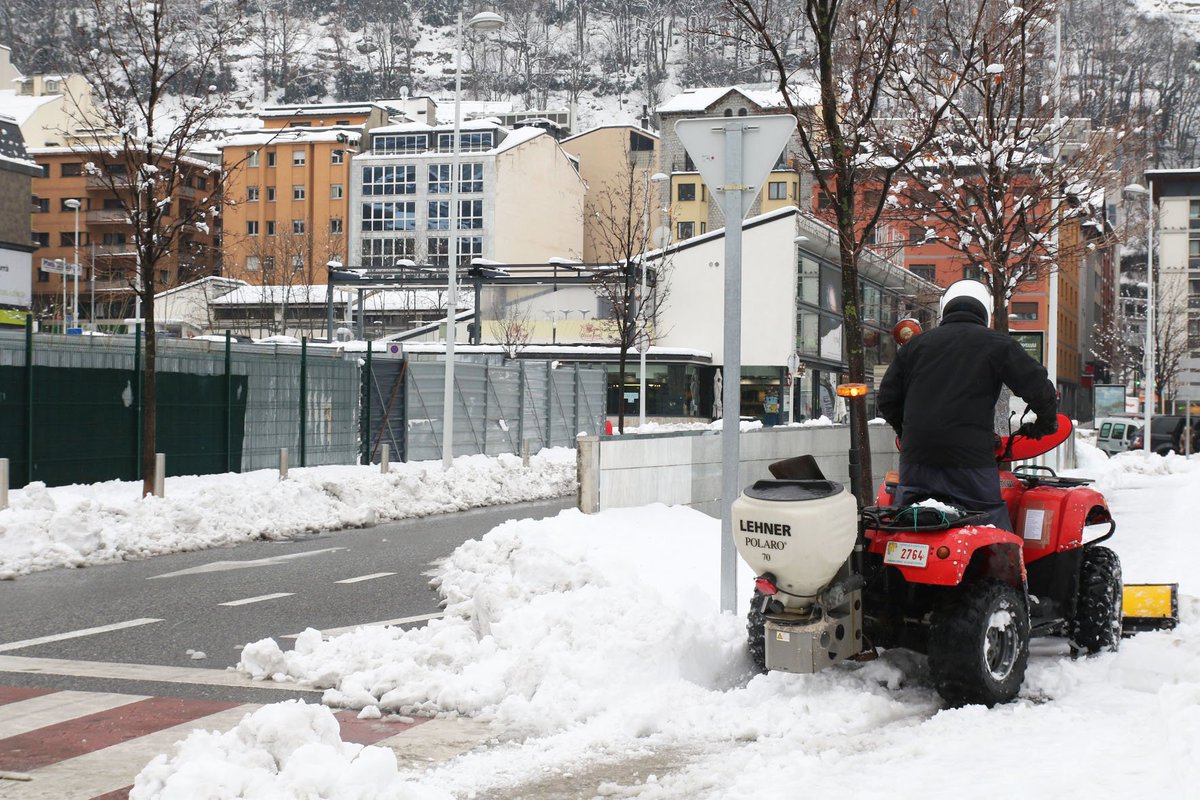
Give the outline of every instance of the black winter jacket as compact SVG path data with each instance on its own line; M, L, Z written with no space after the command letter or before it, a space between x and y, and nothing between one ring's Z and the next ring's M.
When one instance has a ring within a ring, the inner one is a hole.
M963 310L946 314L941 324L900 347L881 383L877 396L879 413L901 436L901 461L907 463L959 467L995 467L993 422L995 406L1003 383L1026 402L1041 420L1055 416L1058 401L1046 369L1028 355L1014 338L989 329L974 314Z

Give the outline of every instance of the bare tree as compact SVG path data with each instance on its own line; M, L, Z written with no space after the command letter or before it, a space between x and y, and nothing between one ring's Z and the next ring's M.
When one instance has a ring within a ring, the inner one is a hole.
M992 291L994 328L1008 331L1007 304L1020 283L1038 283L1062 267L1068 267L1074 255L1056 246L1062 234L1090 216L1103 215L1103 203L1094 206L1125 136L1125 129L1092 130L1088 119L1070 114L1078 105L1070 101L1056 102L1058 94L1042 58L1053 41L1054 3L1050 0L1031 0L1020 7L986 3L985 29L978 42L981 58L965 67L959 101L951 107L945 126L919 158L906 165L906 180L898 185L896 203L912 223L927 226L927 240L935 238L961 255Z
M795 27L787 16L778 14L773 0L725 0L743 28L732 35L748 37L772 69L787 107L799 119L797 134L803 152L830 207L838 237L842 283L842 304L849 381L866 381L858 261L864 249L874 241L876 229L894 185L906 166L933 141L962 84L962 74L980 60L977 45L984 21L982 2L969 14L953 0L805 0L803 22ZM865 501L872 483L865 398L852 398L849 404L861 460L859 487ZM818 118L811 121L800 98L814 76L819 91ZM879 192L873 205L859 202L864 184ZM954 50L944 45L951 37L959 44Z
M650 239L654 215L650 213L656 191L651 185L649 165L638 164L628 150L623 165L595 188L586 212L585 227L595 246L597 259L609 265L595 270L593 286L605 314L604 324L612 341L619 347L619 380L625 380L629 351L636 346L643 335L646 347L663 333L654 325L669 296L670 257L655 258L651 267L645 255L651 250ZM624 403L618 409L618 431L624 431ZM642 297L643 268L647 293Z
M489 325L493 337L501 344L507 359L514 359L528 346L533 329L529 305L517 302L506 303L498 292L493 295Z
M246 22L238 0L178 0L172 3L135 0L90 0L91 40L75 52L76 67L89 83L98 121L74 146L87 159L88 178L112 195L118 211L128 220L137 267L132 289L140 299L147 333L145 347L141 460L144 494L153 492L156 442L156 355L154 299L163 267L176 259L180 246L197 231L206 232L218 214L224 177L218 165L194 159L189 152L204 141L212 122L228 113L228 96L214 87L219 58L242 41ZM75 102L75 110L81 117L86 111Z

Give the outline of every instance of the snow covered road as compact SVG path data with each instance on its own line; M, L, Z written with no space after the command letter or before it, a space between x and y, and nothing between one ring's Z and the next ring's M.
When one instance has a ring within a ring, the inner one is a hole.
M1121 554L1129 582L1171 580L1180 582L1183 623L1176 631L1143 634L1125 641L1120 652L1072 662L1058 643L1037 643L1020 699L1005 707L946 709L924 679L922 659L897 650L872 663L840 665L810 677L777 673L751 677L744 651L744 619L717 613L719 523L692 510L659 506L586 516L570 510L548 520L510 522L459 548L435 573L447 603L446 616L419 630L363 629L324 642L314 633L301 637L291 653L266 640L245 649L239 668L261 679L308 682L326 688L327 704L363 709L362 714L461 714L488 723L494 743L429 771L400 770L387 753L342 743L323 720L328 711L296 704L270 706L227 734L194 734L175 752L151 763L141 775L131 798L300 798L317 788L310 764L321 763L323 797L356 800L371 797L554 797L725 798L810 795L984 798L1134 798L1194 796L1200 777L1200 560L1194 554L1200 523L1193 507L1200 494L1200 459L1122 454L1111 461L1083 445L1085 473L1107 494L1120 527L1111 545ZM223 788L199 796L198 776L218 774Z

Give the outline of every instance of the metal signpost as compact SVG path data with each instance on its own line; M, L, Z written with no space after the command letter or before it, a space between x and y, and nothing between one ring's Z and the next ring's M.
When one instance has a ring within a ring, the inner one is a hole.
M719 200L726 221L724 240L724 293L722 469L721 611L736 612L736 553L733 539L731 506L739 491L739 461L742 303L741 298L742 221L756 198L757 193L795 130L797 119L790 115L765 115L724 118L679 120L675 126L676 134L709 188Z
M789 426L794 422L794 405L796 374L800 366L801 360L798 352L794 352L788 355L787 365L789 392L787 422Z

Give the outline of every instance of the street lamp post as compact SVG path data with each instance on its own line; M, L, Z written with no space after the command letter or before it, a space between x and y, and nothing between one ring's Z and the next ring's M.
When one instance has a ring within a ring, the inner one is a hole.
M461 143L460 139L461 123L461 96L463 29L462 11L460 6L457 17L455 56L455 82L451 177L451 194L448 218L449 230L447 249L447 307L443 413L443 436L442 447L444 468L449 469L453 460L454 368L454 348L456 332L457 294L457 274L459 242L458 232ZM504 19L494 12L480 12L472 17L467 26L474 30L485 32L498 30L504 26Z
M1124 188L1125 194L1136 195L1146 194L1147 200L1147 250L1146 301L1146 330L1144 346L1145 379L1144 383L1145 399L1144 409L1143 450L1148 454L1152 452L1151 424L1153 416L1155 377L1154 290L1153 257L1153 237L1154 213L1153 182L1148 180L1148 189L1135 183Z
M669 176L661 172L651 175L647 170L645 185L642 246L639 261L639 294L633 322L639 331L637 346L639 353L639 427L645 427L646 407L646 355L649 345L648 320L642 315L646 296L646 278L647 270L645 261L650 235L650 187L651 183L660 184L669 180Z
M72 299L72 311L71 315L72 325L78 326L78 300L80 264L79 259L79 213L81 205L79 199L72 198L64 200L64 206L73 210L74 214L74 237L73 241L74 249L72 268L74 279ZM67 278L64 274L64 283Z

